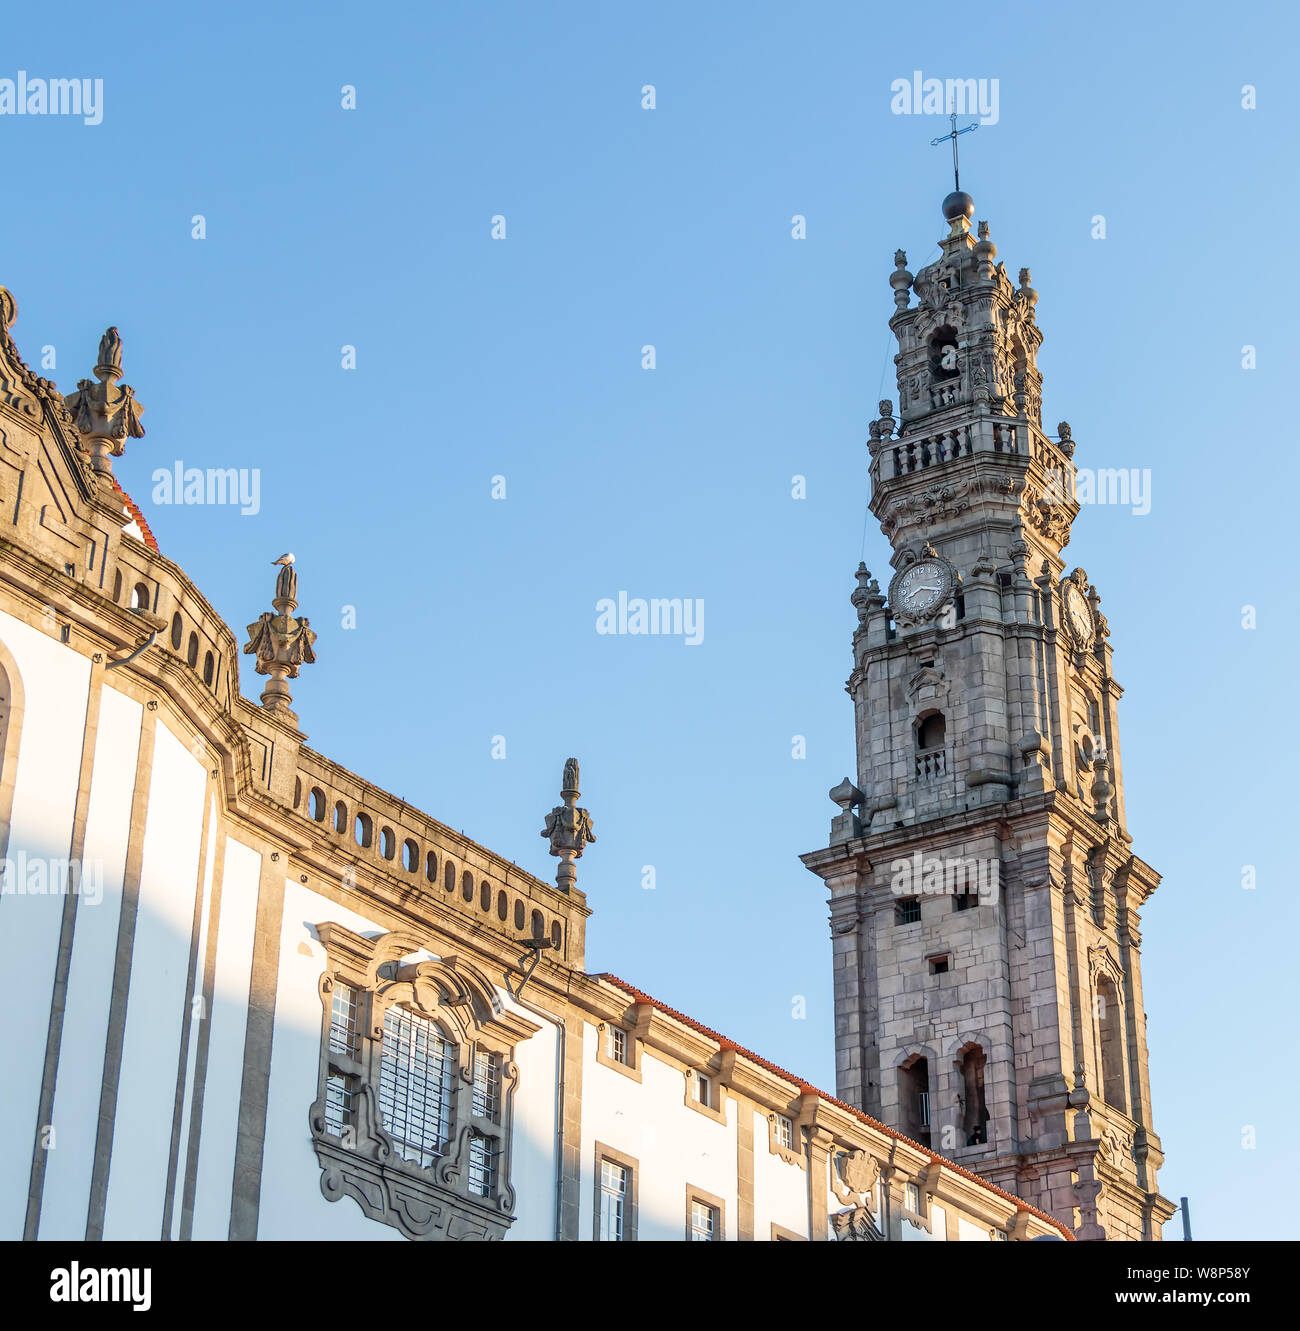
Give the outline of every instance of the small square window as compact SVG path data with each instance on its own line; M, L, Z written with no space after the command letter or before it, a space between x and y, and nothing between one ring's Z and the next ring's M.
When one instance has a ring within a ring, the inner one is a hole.
M895 908L895 924L904 925L919 922L921 918L920 898L916 897L904 897L897 902Z
M692 1199L690 1206L690 1241L716 1241L718 1216L716 1208L701 1201Z
M949 970L949 958L947 954L939 956L928 957L930 973L934 975L946 974Z

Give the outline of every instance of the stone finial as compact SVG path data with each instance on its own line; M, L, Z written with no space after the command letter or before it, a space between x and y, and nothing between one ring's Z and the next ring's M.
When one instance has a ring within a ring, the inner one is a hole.
M995 274L994 261L997 255L997 246L991 241L988 221L980 221L978 225L978 242L974 249L974 256L978 266L981 279L992 280Z
M580 796L578 761L571 757L565 763L561 793L563 803L546 815L544 827L540 835L550 840L550 854L561 859L557 869L557 885L562 892L569 893L576 882L576 870L574 860L581 857L586 844L596 841L589 812L575 805Z
M895 252L894 260L896 267L889 280L894 292L895 305L899 311L907 309L910 301L910 291L914 279L912 274L906 268L907 259L904 251L900 249Z
M1022 305L1027 319L1032 322L1034 317L1034 309L1039 299L1037 291L1031 285L1031 271L1026 267L1019 270L1019 289L1015 295Z
M272 563L279 566L272 612L263 612L258 621L248 626L249 642L244 645L243 653L255 655L255 672L272 677L261 695L262 706L269 712L283 716L296 724L297 718L290 708L291 694L284 680L297 677L300 665L314 663L316 658L312 646L317 636L310 628L308 618L294 618L293 613L297 607L297 580L293 554L285 554Z
M1063 421L1058 424L1058 446L1067 458L1072 458L1075 448L1070 423Z
M878 405L881 417L870 422L869 429L870 442L869 446L873 458L881 445L891 439L897 423L893 415L893 404L891 400L881 400Z
M117 383L122 375L122 342L116 327L109 327L100 341L97 362L93 371L98 383L86 378L79 380L77 389L64 399L81 439L81 447L90 457L92 469L99 477L112 478L111 458L123 455L126 438L142 438L146 432L139 419L145 408L138 403L130 386Z
M859 624L864 626L872 612L885 604L885 598L881 592L878 581L871 575L864 562L858 565L856 576L857 585L850 599L857 611Z

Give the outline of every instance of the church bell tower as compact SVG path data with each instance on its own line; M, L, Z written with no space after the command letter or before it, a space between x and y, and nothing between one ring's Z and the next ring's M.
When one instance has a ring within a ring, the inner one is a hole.
M1077 512L1071 427L1043 432L1036 292L1027 268L1012 282L983 221L972 236L973 200L958 190L945 199L941 256L913 276L899 250L892 275L899 414L887 400L870 428L870 508L892 548L887 586L858 568L849 692L854 704L858 772L830 792L838 807L828 847L802 859L829 887L834 967L838 1096L1070 1225L1080 1239L1157 1239L1174 1208L1157 1190L1161 1148L1152 1126L1138 915L1160 879L1135 853L1126 826L1112 646L1096 587L1063 557Z

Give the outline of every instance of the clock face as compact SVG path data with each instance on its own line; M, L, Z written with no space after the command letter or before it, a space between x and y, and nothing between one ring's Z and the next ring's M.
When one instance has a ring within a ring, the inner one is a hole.
M915 613L929 610L937 605L947 590L948 582L947 570L938 561L922 560L905 570L899 582L896 597L899 604L907 610Z
M1075 640L1081 644L1086 644L1092 638L1094 627L1092 613L1087 599L1075 584L1071 583L1066 587L1065 598L1066 614Z

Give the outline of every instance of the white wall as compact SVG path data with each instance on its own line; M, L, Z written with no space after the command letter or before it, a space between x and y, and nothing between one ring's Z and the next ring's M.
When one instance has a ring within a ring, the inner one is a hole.
M262 1239L405 1240L395 1228L367 1218L352 1198L329 1203L320 1192L320 1166L313 1149L307 1112L316 1097L322 1026L322 1006L317 986L327 958L313 931L314 925L332 920L363 936L374 938L385 931L381 926L290 880L285 891L258 1234ZM516 1004L498 989L498 1000L542 1028L515 1050L521 1078L515 1096L511 1178L516 1191L516 1220L506 1235L510 1239L550 1240L554 1235L556 1190L556 1152L559 1037L554 1024L524 1006Z
M734 1241L737 1233L737 1102L727 1096L725 1125L685 1105L685 1080L683 1074L644 1049L641 1056L641 1084L597 1062L597 1027L584 1024L582 1103L582 1132L579 1239L591 1239L594 1230L595 1148L597 1142L639 1161L637 1241L684 1239L686 1226L686 1188L688 1183L725 1200L725 1238Z
M144 840L139 894L103 1237L144 1239L161 1238L163 1205L170 1148L182 1024L189 1018L184 1002L192 937L207 770L165 726L157 724Z
M192 1236L194 1240L223 1240L228 1238L239 1110L242 1088L255 926L262 857L258 852L227 836L219 913L214 983L195 1190Z
M142 705L105 685L101 691L84 846L85 874L96 877L101 895L97 905L89 894L78 899L53 1113L56 1147L47 1156L39 1230L41 1239L81 1240L85 1238L119 924L143 712Z
M772 1223L806 1238L809 1234L809 1207L806 1169L788 1163L769 1149L769 1123L765 1115L752 1110L753 1117L754 1193L754 1238L759 1241L770 1240ZM798 1149L800 1130L795 1127L795 1144Z
M193 1108L193 1094L200 1032L204 1014L199 1003L193 999L188 1017L189 1031L178 1154L176 1194L171 1216L171 1236L176 1240L180 1235L185 1172L187 1167ZM205 842L207 849L201 893L199 932L195 952L196 959L195 999L201 998L204 990L204 973L217 848L217 800L210 794L206 821Z
M84 735L90 663L69 648L0 611L0 640L14 659L17 677L12 683L23 690L24 702L4 887L9 890L21 885L8 866L68 860ZM10 993L21 996L25 1019L8 1021L5 1034L5 1090L0 1105L0 1239L20 1239L23 1233L48 1033L49 999L52 992L64 902L61 883L57 894L31 895L8 890L0 896L0 969Z

